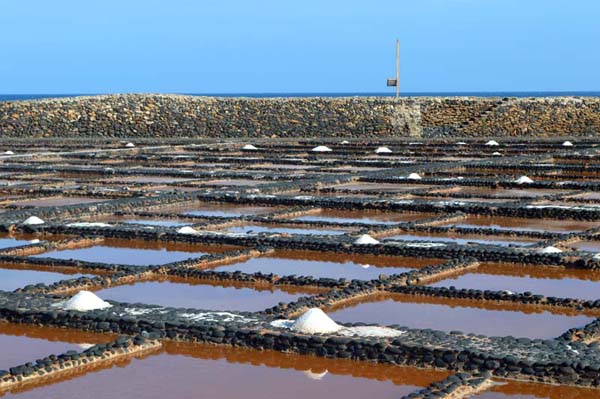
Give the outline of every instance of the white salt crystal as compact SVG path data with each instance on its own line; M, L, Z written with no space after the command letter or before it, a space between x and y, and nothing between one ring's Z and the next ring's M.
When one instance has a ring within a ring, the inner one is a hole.
M332 149L326 146L316 146L318 147L314 147L311 151L316 152L331 152L332 150Z
M517 184L526 184L533 183L533 180L526 176L522 176L515 180L516 185Z
M387 147L383 146L382 147L378 147L375 151L375 153L392 153L392 150Z
M62 308L66 310L87 311L92 310L103 309L111 307L112 305L104 301L93 293L85 290L81 291L63 304L62 303Z
M553 246L548 246L537 252L545 254L557 253L561 253L563 251Z
M369 235L368 234L364 234L354 241L354 244L361 245L375 245L380 243L380 242Z
M330 318L319 308L311 308L291 324L291 329L298 332L310 334L322 334L331 333L339 331L342 327L336 323Z
M25 225L38 225L46 223L41 219L36 216L30 216L30 217L26 219L23 223Z

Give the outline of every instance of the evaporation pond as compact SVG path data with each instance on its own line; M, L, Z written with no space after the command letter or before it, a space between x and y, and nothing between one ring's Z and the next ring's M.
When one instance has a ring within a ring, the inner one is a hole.
M203 203L205 204L190 205L186 207L165 208L165 211L175 211L186 215L210 217L235 217L256 215L260 215L277 211L280 208L274 207L252 206L225 204Z
M328 399L332 398L361 399L366 397L389 398L400 398L447 377L449 372L359 362L348 360L338 360L266 351L255 351L247 349L167 342L163 351L156 354L119 363L119 367L108 367L71 379L39 386L21 393L13 394L18 398L47 398L78 399L82 398L109 399L117 397L125 399L162 399L170 397L181 399L208 398L285 399Z
M3 249L11 247L21 246L30 244L30 242L29 241L24 239L11 237L6 235L0 235L0 249Z
M104 335L73 330L8 323L0 321L0 370L6 370L11 367L22 365L53 354L57 355L70 350L80 351L96 343L105 343L115 338L111 335Z
M539 240L522 237L509 237L486 235L465 235L453 233L439 234L423 234L413 233L411 234L404 234L387 237L386 240L414 241L431 242L454 243L460 245L465 245L470 243L491 245L508 246L517 246L522 247L532 245Z
M433 259L422 259L377 255L358 255L305 251L275 251L274 253L242 262L218 267L213 270L220 271L241 271L247 273L272 273L282 276L290 275L305 276L310 276L318 278L339 278L368 280L376 279L382 274L388 275L401 273L426 266L440 264L443 260Z
M592 222L568 220L564 220L537 218L533 219L525 218L501 217L480 216L470 216L463 220L446 224L444 226L467 227L487 227L502 230L533 231L538 231L543 232L547 231L554 232L577 232L600 226L600 222Z
M88 275L76 273L66 273L63 269L59 272L49 271L27 270L20 268L4 268L5 265L0 264L0 291L13 291L19 288L22 288L28 285L34 285L40 283L46 284L47 285L52 284L61 280L77 278L85 276L90 277L92 275Z
M453 286L458 289L474 289L498 291L508 290L517 293L529 292L546 296L592 300L600 300L600 281L598 277L598 272L581 270L573 271L566 271L556 268L509 264L502 264L482 263L475 272L459 275L430 285L437 287L446 287Z
M45 198L26 200L21 200L11 203L11 205L20 206L43 207L62 206L92 203L105 202L111 200L104 198L82 197L48 197L50 198Z
M280 225L250 224L250 225L238 226L227 228L227 231L234 233L262 233L285 234L319 235L341 235L352 231L353 230L335 229L305 228L300 226Z
M182 308L194 308L208 310L255 311L261 311L274 306L281 302L291 302L302 296L314 294L314 292L290 287L254 287L250 285L235 283L216 283L191 279L170 278L159 281L150 281L112 287L101 290L95 293L101 298L130 303L143 303Z
M232 247L170 243L165 242L126 240L106 239L103 244L84 248L60 250L53 251L33 256L41 258L73 259L82 261L134 265L139 266L164 264L202 256L208 253L220 253Z
M339 223L357 223L380 224L392 224L400 222L407 222L422 219L430 218L434 214L422 213L394 212L385 212L370 210L353 211L349 210L340 210L326 209L318 213L297 217L293 220L304 221L326 222Z
M456 301L435 298L431 299L415 298L402 295L385 295L375 296L328 311L328 315L338 322L361 322L388 325L396 324L412 328L441 330L449 332L454 330L490 336L509 336L548 339L555 338L571 328L582 327L596 318L585 316L571 316L540 311L540 313L526 313L522 310L504 309L497 306L488 308L471 301Z
M554 385L528 382L499 380L494 382L498 383L487 390L468 397L471 399L596 399L600 397L600 390L598 389L580 387L564 385Z

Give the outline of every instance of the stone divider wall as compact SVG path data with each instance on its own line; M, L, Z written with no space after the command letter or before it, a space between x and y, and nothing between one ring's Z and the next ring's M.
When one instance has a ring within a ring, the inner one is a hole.
M293 98L229 98L164 95L128 94L9 102L0 102L0 137L235 137L270 138L329 137L360 138L369 136L390 137L499 136L558 136L595 135L600 129L600 98L565 97L504 99L469 97L419 97L395 99L391 97Z

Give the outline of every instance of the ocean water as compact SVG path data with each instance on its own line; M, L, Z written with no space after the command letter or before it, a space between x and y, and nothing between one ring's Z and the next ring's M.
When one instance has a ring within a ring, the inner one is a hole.
M585 97L600 97L600 91L566 91L562 92L540 91L525 91L523 92L408 92L400 94L403 97L415 97L428 96L451 97L467 96L490 97L519 97L523 98L530 97L580 96ZM200 96L233 97L269 98L282 97L356 97L379 96L391 97L395 94L391 92L375 92L323 93L316 92L312 93L180 93L185 95ZM96 94L0 94L0 101L12 101L66 97L87 96Z

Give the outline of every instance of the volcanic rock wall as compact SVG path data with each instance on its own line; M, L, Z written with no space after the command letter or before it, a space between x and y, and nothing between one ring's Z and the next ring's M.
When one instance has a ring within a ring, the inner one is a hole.
M600 99L567 97L523 99L510 98L442 97L421 97L397 99L389 97L300 98L224 98L169 95L146 95L131 94L12 102L0 102L0 137L51 137L55 136L78 137L244 137L359 137L371 136L390 137L497 136L572 136L595 135L600 131Z

